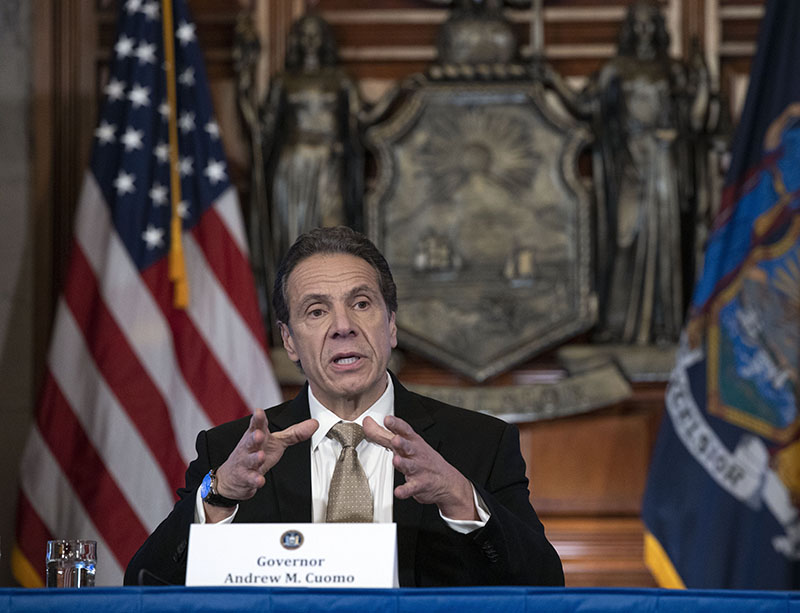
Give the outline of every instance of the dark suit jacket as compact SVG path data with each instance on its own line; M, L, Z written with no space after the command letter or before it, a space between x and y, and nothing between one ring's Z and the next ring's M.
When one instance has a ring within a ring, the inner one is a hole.
M408 391L394 378L395 414L409 423L442 456L472 482L490 510L491 516L485 527L464 536L452 530L443 522L435 505L423 505L412 499L394 501L393 518L397 525L399 578L400 586L537 585L564 585L562 565L529 501L524 461L520 453L518 431L514 426L482 414L453 407ZM250 424L248 417L199 433L196 444L198 457L190 464L186 474L186 487L178 491L180 498L170 515L161 523L130 561L124 578L127 585L139 583L142 568L168 583L184 584L189 527L194 517L196 492L206 472L224 462ZM266 483L252 499L240 503L234 522L312 522L310 441L289 447L279 462L266 474ZM267 410L270 431L278 431L310 417L306 387L292 400ZM395 486L404 482L404 476L395 470Z

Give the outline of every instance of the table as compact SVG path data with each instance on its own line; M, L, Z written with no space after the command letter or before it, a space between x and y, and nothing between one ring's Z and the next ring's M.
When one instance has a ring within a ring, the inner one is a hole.
M129 587L70 589L36 589L8 588L0 589L0 613L40 612L77 613L104 611L115 613L209 613L213 612L282 613L296 612L343 613L352 611L362 613L531 613L539 611L550 613L685 613L696 611L711 613L800 613L800 594L784 592L710 591L695 590L677 591L656 589L614 588L523 588L371 589L334 589L231 587L175 587Z

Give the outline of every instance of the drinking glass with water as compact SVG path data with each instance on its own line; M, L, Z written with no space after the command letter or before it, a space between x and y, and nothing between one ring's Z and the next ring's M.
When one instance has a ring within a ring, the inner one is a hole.
M47 587L93 587L95 583L96 551L96 541L90 540L68 540L61 539L47 541L46 570Z

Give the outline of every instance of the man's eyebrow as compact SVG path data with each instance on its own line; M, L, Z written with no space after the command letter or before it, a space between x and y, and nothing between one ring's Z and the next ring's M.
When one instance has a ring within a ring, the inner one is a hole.
M311 304L318 303L329 304L332 299L330 295L321 293L310 293L301 297L297 307L300 309L305 309ZM369 285L360 285L353 288L347 293L347 299L351 299L359 295L365 295L374 298L379 295L375 288Z
M302 297L300 302L298 306L301 308L304 308L311 304L319 302L327 304L330 300L330 297L328 295L319 293L314 293L310 294L307 294Z
M376 292L376 289L371 286L367 285L361 285L351 289L348 293L348 297L352 298L358 295L366 295L372 297L378 296L378 292Z

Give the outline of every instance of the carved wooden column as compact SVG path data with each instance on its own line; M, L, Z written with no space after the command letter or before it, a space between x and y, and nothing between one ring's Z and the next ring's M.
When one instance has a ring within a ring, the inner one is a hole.
M32 9L31 142L31 204L34 227L35 321L34 357L36 373L42 373L56 297L63 284L66 263L71 242L73 216L88 159L97 109L97 2L93 0L34 0Z

